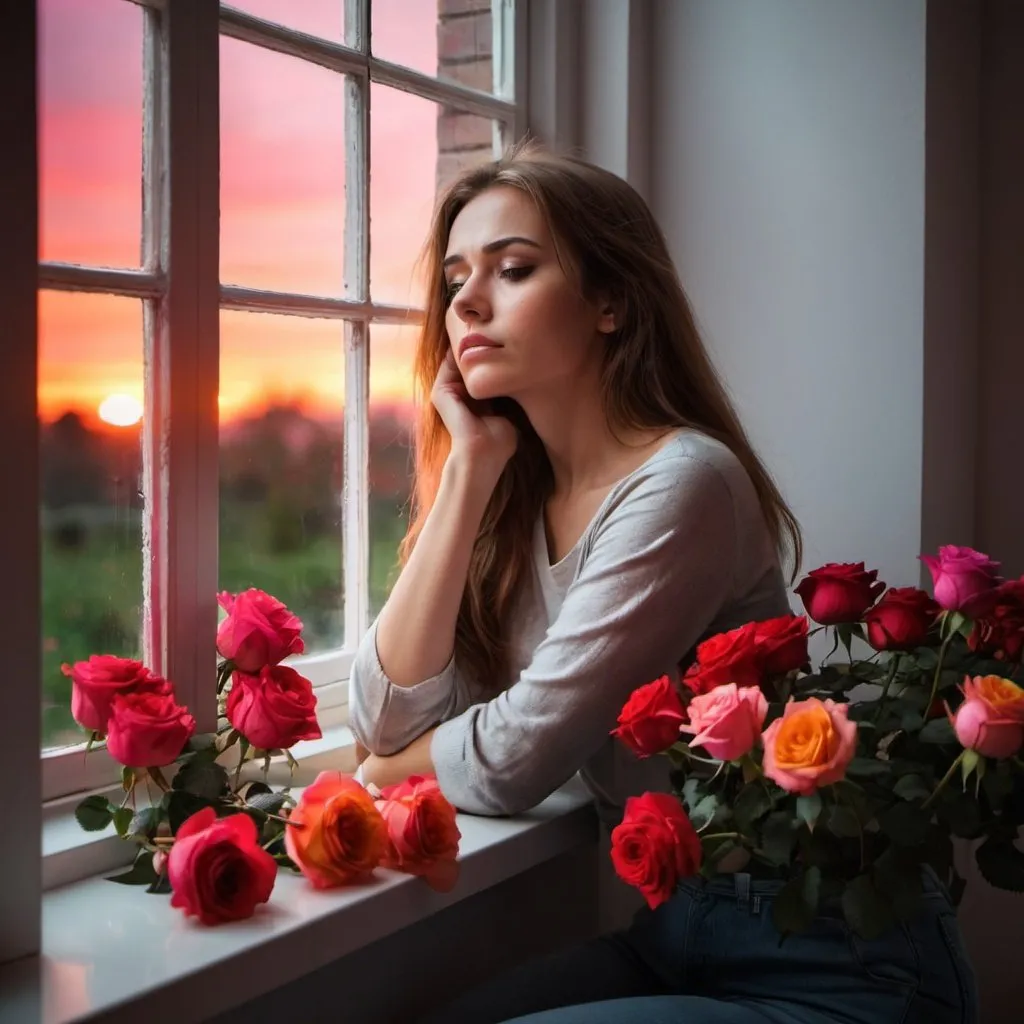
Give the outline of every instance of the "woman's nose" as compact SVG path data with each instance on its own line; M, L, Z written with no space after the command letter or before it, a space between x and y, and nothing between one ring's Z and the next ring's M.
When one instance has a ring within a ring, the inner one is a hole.
M476 275L472 275L459 289L452 302L452 307L457 316L464 321L488 319L490 315L489 301L484 293L485 291Z

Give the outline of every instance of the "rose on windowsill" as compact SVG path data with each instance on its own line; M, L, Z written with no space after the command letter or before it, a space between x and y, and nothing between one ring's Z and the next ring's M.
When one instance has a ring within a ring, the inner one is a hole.
M671 759L674 796L660 796L655 817L646 797L628 803L623 821L613 832L613 861L621 878L640 889L652 907L669 898L681 877L737 868L785 881L773 908L774 923L783 935L807 928L824 900L837 900L850 927L863 937L875 937L914 912L921 895L921 868L931 867L958 903L965 884L953 864L953 838L980 840L973 850L981 875L996 887L1024 893L1024 854L1014 844L1024 817L1024 579L1002 581L996 561L968 547L944 546L936 556L921 556L933 576L934 596L913 587L887 589L863 563L831 563L811 572L796 588L807 613L743 626L700 643L678 694L659 679L656 701L650 699L652 683L639 688L624 708L615 734L644 757L661 752ZM832 639L831 653L812 671L808 660L809 618ZM680 725L677 736L665 727L667 708ZM774 648L757 637L784 638ZM643 750L629 740L644 736ZM846 656L833 660L841 644Z
M123 800L118 804L101 795L88 796L76 807L76 820L86 830L102 830L112 824L119 836L139 847L131 868L110 880L144 886L152 893L173 893L171 904L206 925L247 918L270 899L279 867L300 872L318 889L365 880L380 866L423 876L436 887L455 884L459 838L454 810L431 779L411 779L410 800L379 803L358 783L340 773L324 773L296 799L289 786L276 790L266 782L272 757L284 756L294 770L290 748L299 741L321 738L312 683L280 660L304 650L301 620L270 594L251 589L237 595L221 594L218 601L227 614L217 631L217 732L197 735L194 717L176 700L174 686L137 660L98 654L61 670L72 679L72 714L89 735L87 751L101 743L122 766ZM263 763L263 781L242 776L247 763Z

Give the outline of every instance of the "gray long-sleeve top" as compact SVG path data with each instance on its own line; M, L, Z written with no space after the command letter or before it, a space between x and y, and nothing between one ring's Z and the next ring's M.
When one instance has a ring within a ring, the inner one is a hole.
M374 754L391 755L437 723L430 750L442 792L460 810L487 815L514 814L534 806L578 772L596 799L599 814L611 825L618 823L627 796L668 788L668 758L638 759L609 734L633 689L666 673L677 682L699 640L750 621L782 615L790 611L777 554L748 474L727 447L696 431L682 431L613 487L575 547L557 564L550 565L542 518L535 524L533 572L512 623L512 676L504 690L489 700L453 659L439 674L409 687L395 686L384 673L376 650L376 621L361 642L350 679L350 725L357 738Z

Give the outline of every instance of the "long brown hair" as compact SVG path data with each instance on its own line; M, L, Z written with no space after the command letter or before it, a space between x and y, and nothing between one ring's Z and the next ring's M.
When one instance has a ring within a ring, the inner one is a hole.
M798 523L750 443L703 344L661 231L643 198L620 177L574 157L552 154L529 142L512 147L501 159L464 172L440 197L424 255L428 307L413 366L419 409L412 519L399 553L404 564L433 504L451 439L428 395L450 344L445 324L447 300L443 263L454 218L472 199L488 188L507 185L527 193L546 219L560 264L588 297L600 294L614 303L621 325L607 346L601 381L604 410L613 431L684 427L697 429L727 445L746 469L756 489L766 522L781 555L788 553L795 575L803 549ZM519 427L519 444L491 498L475 543L456 628L455 651L458 662L489 691L496 692L508 684L509 650L507 625L531 567L533 530L553 487L552 469L542 444L518 404L505 399L497 408Z

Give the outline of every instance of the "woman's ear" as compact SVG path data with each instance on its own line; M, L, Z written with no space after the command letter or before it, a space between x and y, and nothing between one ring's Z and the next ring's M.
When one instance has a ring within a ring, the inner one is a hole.
M621 310L619 304L603 297L598 304L598 319L597 330L603 334L611 334L618 330L622 324Z

